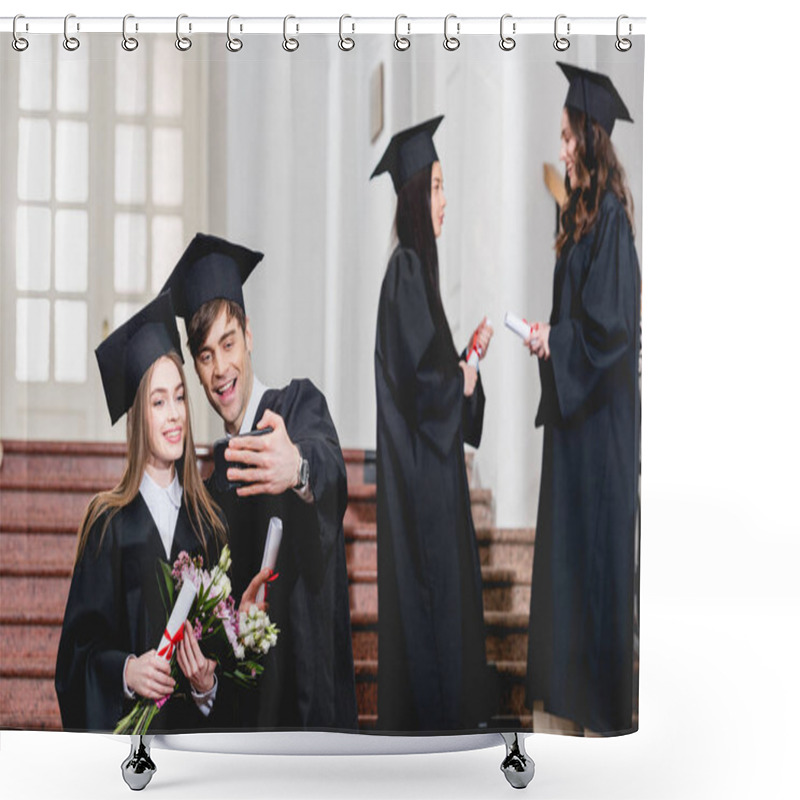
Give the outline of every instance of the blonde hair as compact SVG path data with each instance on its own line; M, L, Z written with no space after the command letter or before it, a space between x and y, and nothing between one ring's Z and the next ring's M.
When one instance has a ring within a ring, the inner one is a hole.
M124 472L118 484L111 490L99 493L92 498L79 528L76 561L80 560L86 546L90 531L101 517L105 517L100 534L98 549L115 514L132 502L138 493L149 454L147 405L155 362L148 369L140 381L133 403L127 414L127 456ZM223 544L227 537L226 529L220 517L220 510L206 489L197 466L192 431L189 405L187 401L186 406L186 431L183 457L175 464L183 490L183 498L192 528L207 558L208 548L204 528L210 528L218 545ZM175 364L185 388L186 381L180 357L174 351L165 355Z

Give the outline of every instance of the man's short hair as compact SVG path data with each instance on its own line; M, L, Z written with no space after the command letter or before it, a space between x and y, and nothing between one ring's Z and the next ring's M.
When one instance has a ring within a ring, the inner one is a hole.
M193 358L197 358L211 328L223 307L227 312L227 318L234 318L239 324L244 335L246 328L246 317L243 308L237 302L224 298L216 298L205 303L194 313L187 326L188 345Z

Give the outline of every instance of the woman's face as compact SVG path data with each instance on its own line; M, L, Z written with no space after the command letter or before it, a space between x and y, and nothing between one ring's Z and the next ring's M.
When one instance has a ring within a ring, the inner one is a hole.
M431 177L431 210L433 230L436 238L440 236L444 219L444 211L446 204L443 188L443 179L441 166L440 162L437 161L432 164Z
M571 186L575 187L577 183L575 162L577 157L577 140L571 128L567 109L565 106L562 111L561 126L561 141L560 160L564 162Z
M186 410L185 390L177 365L169 358L163 355L155 364L151 374L149 394L146 400L147 415L148 464L161 469L168 468L183 455L185 442Z

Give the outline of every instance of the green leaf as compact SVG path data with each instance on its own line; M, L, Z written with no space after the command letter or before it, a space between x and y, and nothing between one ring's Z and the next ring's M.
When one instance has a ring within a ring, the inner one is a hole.
M172 574L172 566L166 562L159 561L164 579L164 586L159 581L159 589L162 594L162 601L167 609L171 610L174 603L174 582ZM165 587L169 598L165 598L163 592Z

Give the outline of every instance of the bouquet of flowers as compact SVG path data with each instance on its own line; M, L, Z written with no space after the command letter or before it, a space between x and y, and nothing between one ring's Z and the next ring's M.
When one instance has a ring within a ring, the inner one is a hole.
M264 670L259 660L276 644L279 631L265 612L253 605L247 610L237 611L228 574L231 564L230 550L226 544L217 563L210 572L204 569L202 556L191 557L183 550L173 565L162 562L165 591L165 604L173 610L157 652L171 662L172 677L176 679L178 668L174 657L175 647L182 637L185 620L189 620L196 640L204 642L203 651L205 656L227 666L222 673L240 685L253 686ZM169 696L156 700L138 698L132 710L120 720L114 730L115 734L145 734L157 714L168 700Z

